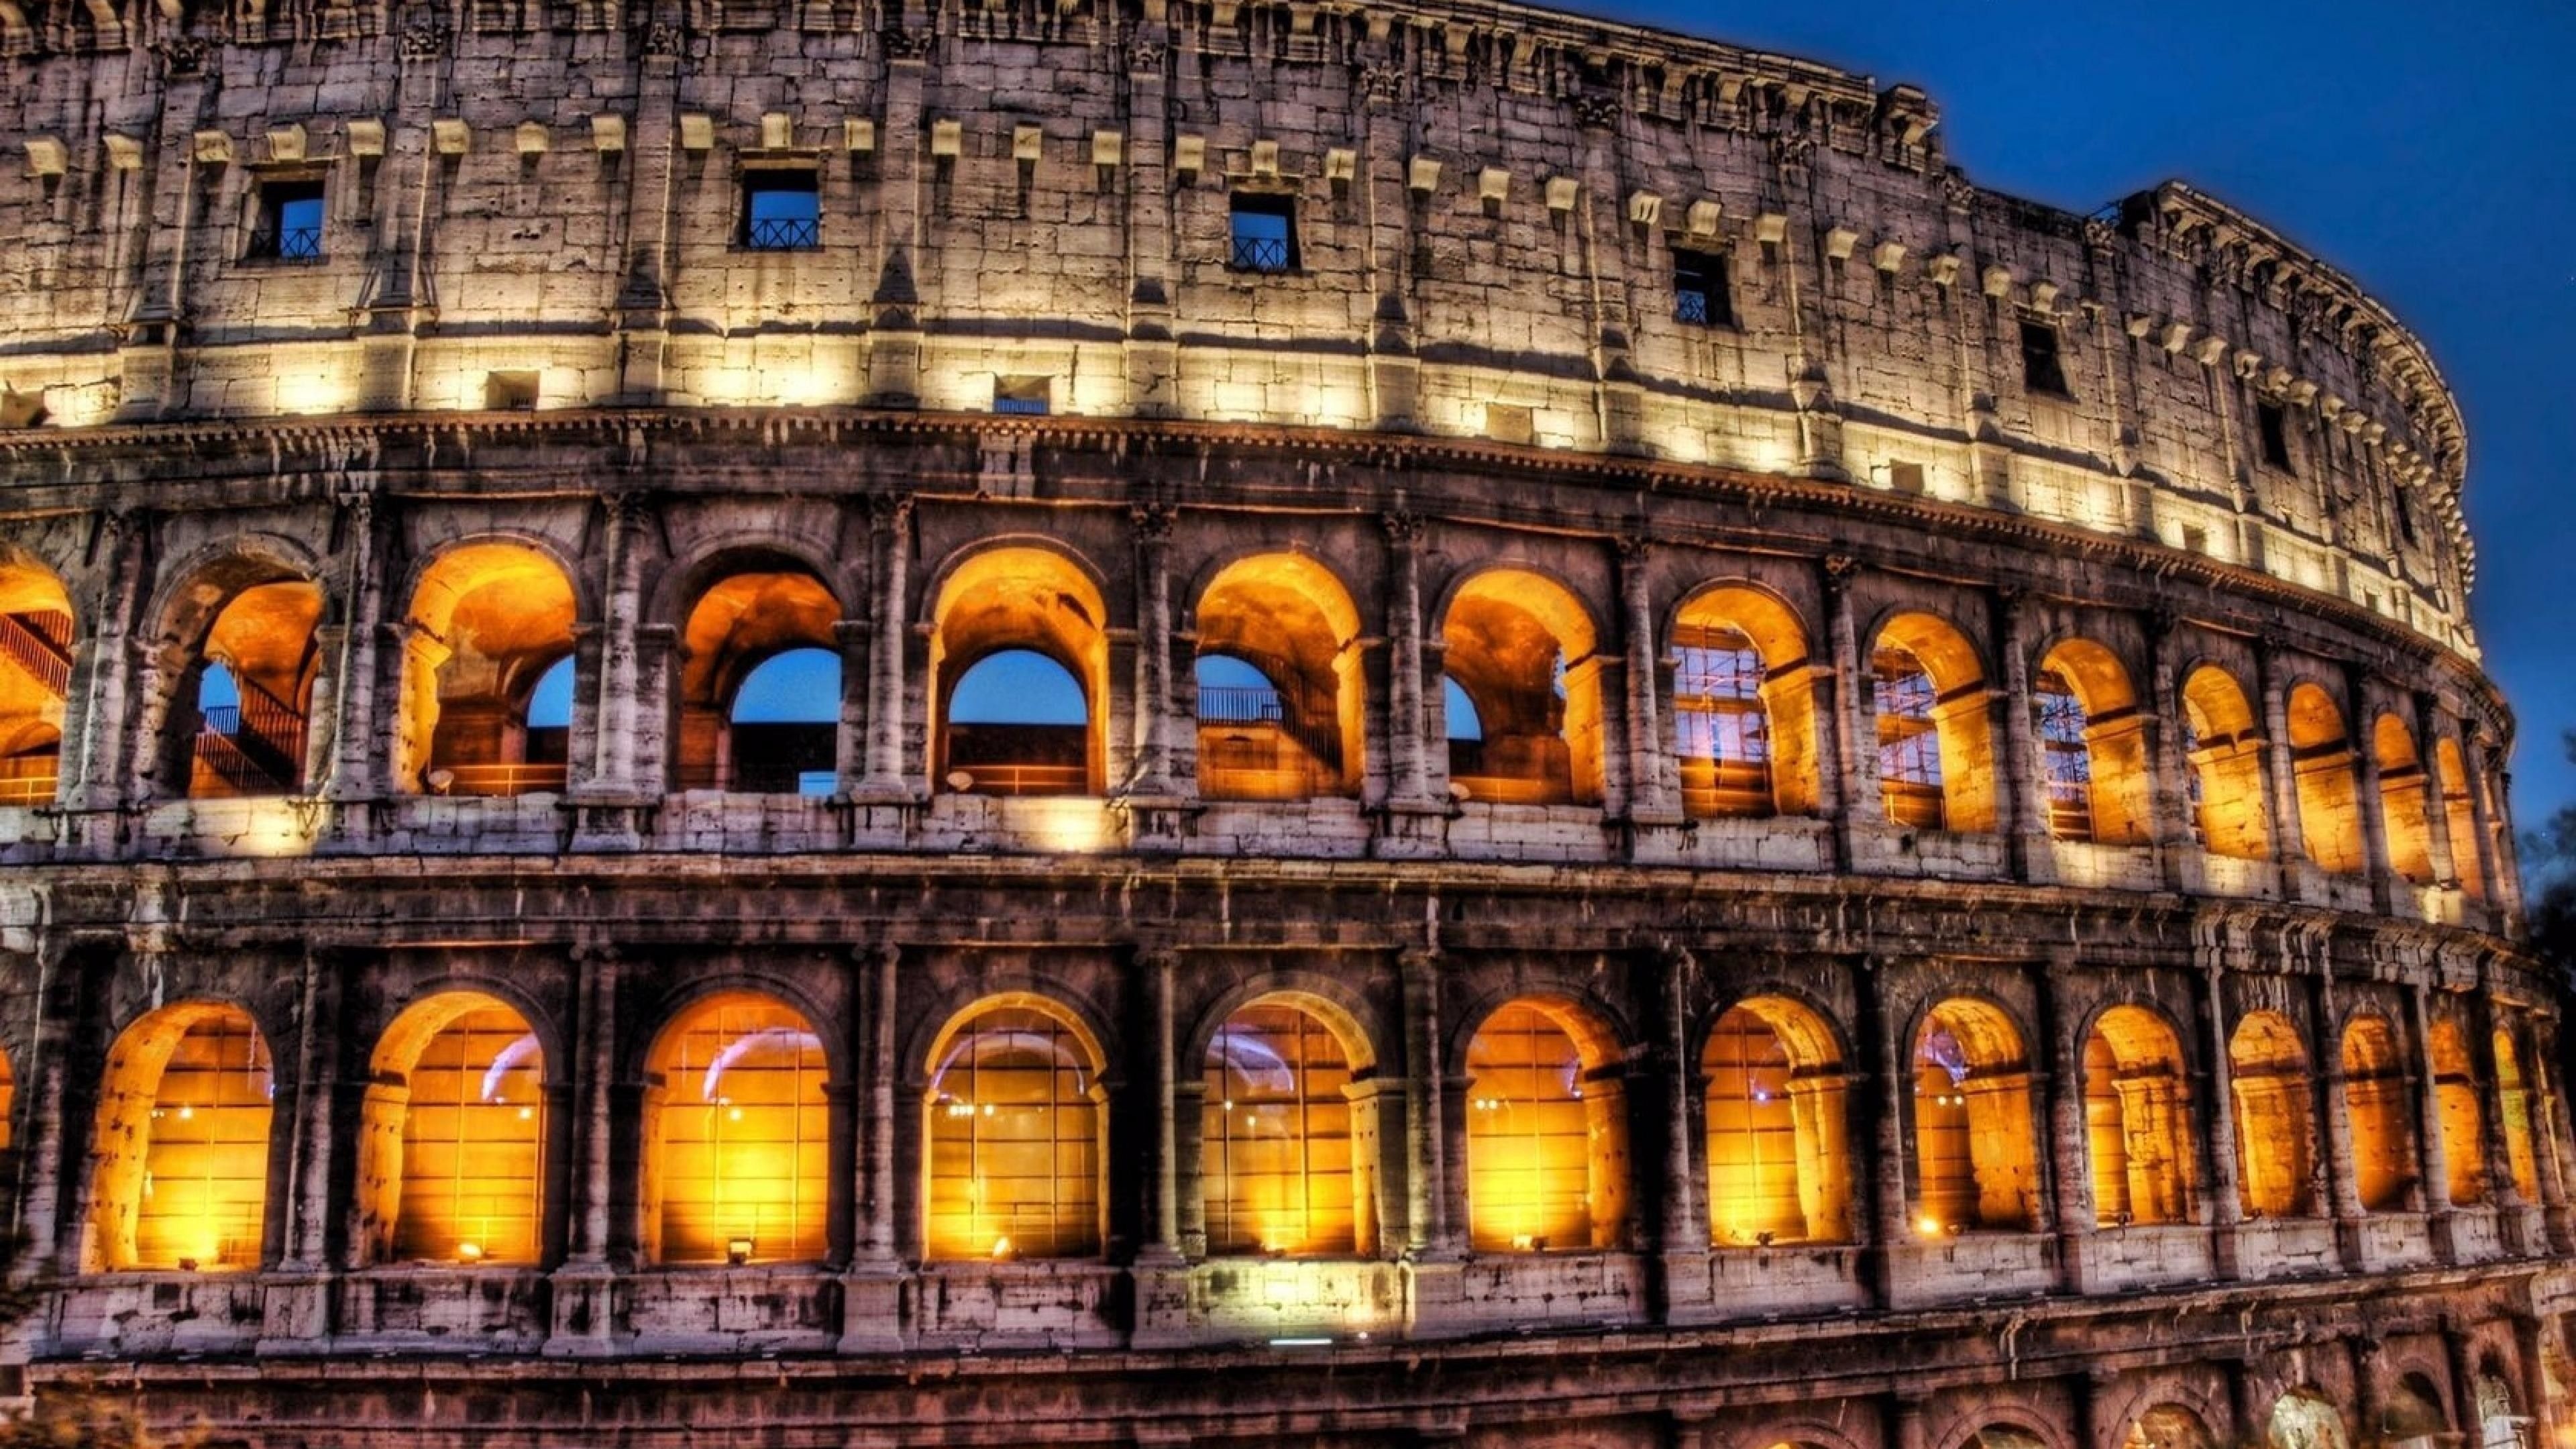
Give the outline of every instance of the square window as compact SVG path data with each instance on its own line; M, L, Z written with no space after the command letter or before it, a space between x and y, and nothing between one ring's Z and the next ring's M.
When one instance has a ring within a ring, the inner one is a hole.
M1925 468L1919 463L1900 461L1891 461L1888 466L1888 480L1892 491L1902 494L1921 496L1927 492Z
M1675 319L1683 324L1712 327L1733 327L1735 323L1725 259L1718 255L1690 252L1675 252Z
M532 411L537 408L540 395L540 374L535 371L496 371L486 373L485 406L490 411Z
M2058 331L2048 323L2026 319L2019 324L2026 390L2066 397L2070 394L2060 355Z
M2209 551L2209 536L2206 527L2186 524L2181 530L2184 550L2197 554L2206 555Z
M272 180L258 186L258 219L249 250L249 256L292 262L311 262L323 259L324 187L320 180Z
M748 171L743 178L742 245L751 250L810 250L819 247L819 195L817 174L809 168Z
M2266 465L2285 472L2293 471L2287 438L2286 412L2281 403L2265 400L2257 403L2257 417L2262 459Z
M1046 415L1051 412L1051 379L1046 377L1000 377L996 376L992 411L997 414Z
M1231 247L1229 267L1234 270L1265 274L1283 274L1296 270L1299 264L1294 197L1282 194L1236 193L1231 197Z

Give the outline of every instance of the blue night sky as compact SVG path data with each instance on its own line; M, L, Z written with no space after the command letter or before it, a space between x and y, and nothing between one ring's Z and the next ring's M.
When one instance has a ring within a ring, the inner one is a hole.
M2444 7L2396 0L2181 0L2094 7L2065 3L1743 5L1694 0L1558 0L1596 13L1808 58L1923 87L1941 108L1950 159L1981 185L2080 212L2179 176L2261 218L2355 277L2425 340L2466 411L2470 439L2469 512L2480 555L2473 604L2488 662L2521 718L2515 773L2516 820L2527 829L2576 796L2576 776L2558 742L2576 722L2576 655L2565 633L2576 619L2576 493L2563 476L2576 459L2576 151L2571 151L2570 70L2576 70L2576 8L2558 0L2474 0Z

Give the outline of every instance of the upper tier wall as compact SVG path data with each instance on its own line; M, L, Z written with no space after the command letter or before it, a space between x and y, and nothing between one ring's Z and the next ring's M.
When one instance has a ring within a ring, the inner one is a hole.
M848 404L986 410L1001 379L1045 379L1053 410L1472 434L1828 478L1930 494L2196 549L2374 609L2471 656L2458 413L2418 342L2346 278L2235 211L2175 184L2088 219L1977 190L1948 165L1926 97L1811 64L1570 16L1469 2L1389 9L1140 0L981 0L928 17L850 5L707 4L627 16L614 4L479 0L451 11L279 0L212 10L0 0L0 137L17 157L0 189L0 423L79 427L171 417L608 405ZM781 168L815 177L820 244L797 252L744 245L744 176ZM1229 193L1293 197L1298 257L1284 275L1230 268ZM254 257L282 187L320 183L325 202L315 261ZM1676 257L1721 263L1734 326L1676 319ZM2056 336L2064 390L2029 387L2024 326Z

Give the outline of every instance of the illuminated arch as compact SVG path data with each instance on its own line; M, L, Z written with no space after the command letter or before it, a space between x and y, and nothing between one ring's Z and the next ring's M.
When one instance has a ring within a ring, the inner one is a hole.
M1789 607L1767 591L1743 583L1719 583L1694 592L1676 613L1671 629L1673 740L1687 812L1696 817L1809 814L1818 807L1819 775L1814 679L1805 625Z
M2256 714L2235 679L2219 667L2204 664L2190 672L2183 686L2183 749L2191 771L2189 783L2195 831L2204 849L2215 855L2249 861L2271 857L2270 827L2265 797L2264 744Z
M295 561L300 553L268 547L268 540L249 540L237 550L210 558L173 585L161 616L169 666L161 686L166 709L154 777L182 787L191 799L295 794L305 788L307 727L312 686L320 666L316 630L327 609L323 591Z
M1907 828L1989 833L1996 828L1996 769L1985 671L1972 644L1950 623L1927 613L1905 612L1890 618L1877 634L1870 661L1882 807L1889 823Z
M262 1261L274 1084L271 1058L256 1024L240 1007L199 1001L166 1006L129 1025L111 1049L96 1118L85 1270L188 1269L205 1272L255 1270Z
M2430 849L2430 826L2425 795L2429 782L2411 730L2395 713L2381 713L2373 724L2372 745L2379 775L2380 809L2391 869L2401 878L2419 886L2435 882Z
M2342 1091L2357 1193L2365 1210L2393 1211L2405 1208L2418 1173L2406 1068L2395 1034L2385 1019L2376 1015L2357 1015L2346 1025L2341 1048Z
M1457 587L1444 613L1441 629L1447 673L1473 702L1483 730L1480 740L1451 739L1451 779L1470 799L1530 803L1598 802L1602 795L1605 740L1596 629L1586 608L1564 585L1526 568L1496 567L1473 574Z
M2216 1441L2202 1418L2193 1409L2165 1402L2148 1408L2129 1419L2124 1426L2119 1449L2216 1449Z
M2461 749L2457 741L2445 735L2435 744L2435 785L2440 791L2445 836L2449 847L2454 875L2468 899L2484 902L2489 894L2480 858L2475 813Z
M1815 1010L1782 996L1756 996L1737 1003L1717 1019L1702 1050L1711 1242L1718 1247L1850 1241L1851 1192L1846 1071L1832 1029Z
M2152 836L2152 776L2143 717L2128 672L2116 655L2100 643L2080 638L2060 642L2043 657L2033 683L2033 704L2051 832L2056 838L2114 845L2144 845Z
M2485 1158L2484 1113L2466 1036L2457 1022L2445 1018L2432 1021L2429 1034L2430 1066L2434 1074L2440 1131L2448 1177L2445 1194L2452 1205L2463 1206L2481 1203L2487 1195L2488 1168Z
M827 1054L810 1019L777 998L750 991L727 991L702 998L675 1015L656 1037L647 1059L644 1132L646 1167L641 1192L645 1257L671 1264L821 1260L826 1254L830 1143Z
M1916 1228L1926 1236L1982 1231L2035 1230L2043 1213L2027 1055L2021 1032L1999 1007L1970 998L1951 998L1927 1011L1915 1035L1912 1054Z
M452 546L430 562L413 591L402 667L402 705L395 724L394 776L399 788L465 795L510 795L563 789L569 745L565 734L529 724L529 701L541 676L573 652L577 605L573 584L555 558L523 542L486 540Z
M2266 1421L2265 1438L2267 1449L2351 1449L2351 1440L2342 1418L2327 1400L2311 1390L2293 1390L2277 1398Z
M2500 1115L2510 1174L2515 1190L2525 1204L2539 1203L2539 1166L2535 1145L2537 1134L2535 1098L2526 1081L2512 1031L2499 1027L2492 1036Z
M2117 1005L2103 1012L2087 1034L2082 1058L2088 1145L2097 1227L2175 1224L2190 1220L2189 1185L2193 1152L2187 1070L2178 1033L2162 1014L2140 1005Z
M2247 1013L2233 1032L2229 1045L2241 1205L2247 1217L2308 1217L2317 1211L2314 1179L2316 1143L2308 1058L2298 1034L2287 1018L2272 1010Z
M1273 992L1230 1012L1210 1038L1204 1057L1200 1179L1209 1254L1344 1254L1374 1251L1374 1163L1363 1147L1377 1138L1373 1093L1354 1092L1369 1057L1355 1022L1329 1002L1299 993Z
M1066 555L1037 546L1006 544L983 549L962 559L938 584L932 612L933 745L932 776L944 788L991 794L1098 794L1104 787L1108 680L1107 608L1090 574ZM1083 718L1079 726L1005 720L967 721L952 719L950 706L959 683L984 660L1014 650L1038 655L1069 675L1081 691Z
M2353 769L2353 747L2342 711L2322 687L2309 681L2293 686L2287 701L2287 717L2300 817L2300 837L2306 856L2325 872L2351 874L2364 870L2365 856L2357 783Z
M1480 1022L1467 1047L1467 1183L1471 1245L1484 1253L1614 1247L1623 1243L1627 1226L1628 1159L1618 1045L1608 1028L1586 1009L1559 997L1521 997L1500 1005Z
M521 1012L488 993L455 989L413 1003L386 1029L373 1054L362 1116L357 1185L361 1258L370 1261L420 1260L525 1264L541 1258L546 1129L545 1053Z
M1200 660L1234 659L1258 674L1260 682L1200 679L1195 689L1199 791L1207 798L1287 798L1357 792L1362 772L1365 717L1359 613L1338 576L1300 552L1273 552L1236 559L1210 579L1193 612Z
M76 620L68 592L52 573L29 562L0 562L0 805L49 805L57 794L65 706L71 686Z
M834 625L843 617L840 603L816 575L778 559L746 559L700 591L683 625L677 737L673 757L676 787L779 794L830 793L835 787L842 682ZM795 668L796 698L746 713L741 707L747 692L766 703L756 686Z
M1100 1075L1105 1058L1095 1036L1075 1014L1049 998L1029 992L988 996L953 1016L935 1040L926 1065L926 1247L932 1260L1079 1258L1097 1255L1104 1241L1104 1155L1107 1097Z

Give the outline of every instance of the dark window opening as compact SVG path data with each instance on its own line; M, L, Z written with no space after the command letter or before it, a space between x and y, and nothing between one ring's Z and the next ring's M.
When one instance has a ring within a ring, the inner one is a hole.
M2043 322L2025 320L2019 325L2026 387L2030 391L2066 396L2070 394L2060 355L2060 338L2055 328Z
M1675 318L1684 324L1713 327L1733 327L1735 323L1728 277L1724 258L1710 254L1677 251L1675 259Z
M1230 269L1263 274L1280 274L1294 271L1300 266L1293 196L1239 192L1231 198L1231 242Z
M496 371L486 374L485 407L493 411L534 411L538 405L540 393L540 373L533 371Z
M1891 461L1888 468L1888 479L1892 491L1902 494L1921 496L1928 491L1924 466L1918 463L1899 461Z
M996 376L992 411L998 414L1045 415L1051 413L1051 379L1044 377L1000 377Z
M819 179L814 171L800 168L757 171L745 174L742 244L752 250L809 250L819 247Z
M2410 496L2401 489L2395 493L2395 515L2400 535L2404 542L2410 546L2418 543L2418 529Z
M2266 465L2285 472L2293 470L2287 438L2287 422L2284 407L2277 402L2261 401L2256 408L2262 460Z
M258 221L248 251L251 257L293 262L311 262L323 259L324 187L320 180L301 181L269 181L258 188Z

